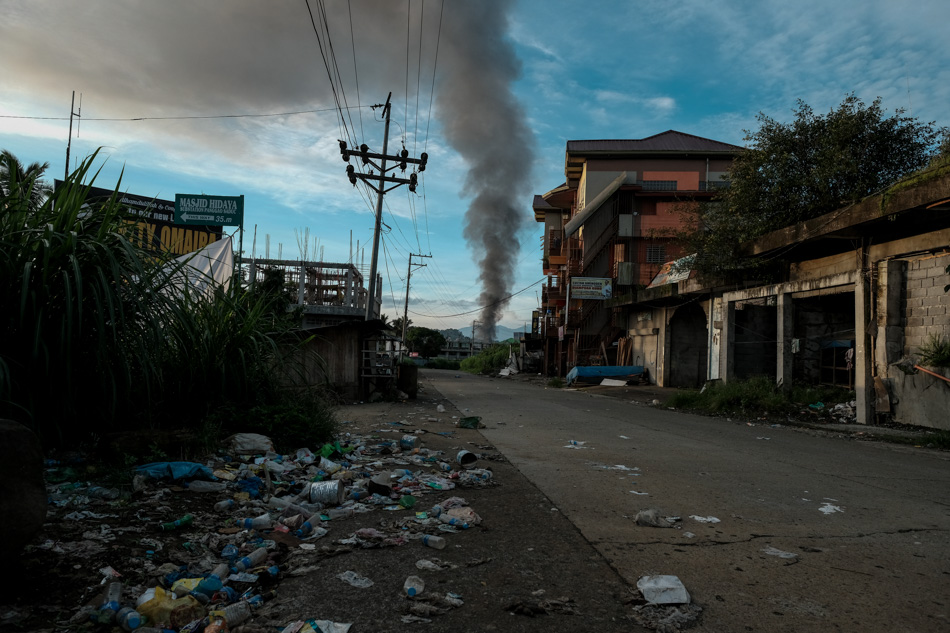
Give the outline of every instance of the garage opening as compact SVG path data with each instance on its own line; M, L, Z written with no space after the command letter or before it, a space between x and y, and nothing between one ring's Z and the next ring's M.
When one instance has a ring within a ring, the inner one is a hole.
M735 376L740 379L745 379L758 376L766 376L774 381L777 376L777 316L776 297L772 296L763 298L735 303L735 336L734 357Z
M707 375L708 347L706 315L702 307L696 302L679 307L669 321L670 335L670 385L674 387L697 387L703 384Z
M793 379L800 384L835 386L853 390L854 384L855 319L854 291L829 294L827 290L822 294L793 294L794 318L794 337L790 344L793 355Z

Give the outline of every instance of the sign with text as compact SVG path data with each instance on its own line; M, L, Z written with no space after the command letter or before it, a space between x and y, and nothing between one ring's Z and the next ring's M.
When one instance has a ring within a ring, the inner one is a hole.
M583 278L573 277L570 282L570 298L580 300L590 299L597 300L604 300L612 298L612 286L610 278Z
M189 225L200 225L231 226L243 224L244 204L244 196L228 196L176 194L175 199L175 223Z
M122 231L130 241L154 253L166 253L174 255L183 255L200 249L222 238L222 226L210 226L206 223L188 227L173 222L175 203L171 201L94 187L89 187L85 206L94 208L98 205L105 204L114 197L116 202L127 209L128 217L123 224ZM56 180L53 185L58 189L63 186L62 181Z

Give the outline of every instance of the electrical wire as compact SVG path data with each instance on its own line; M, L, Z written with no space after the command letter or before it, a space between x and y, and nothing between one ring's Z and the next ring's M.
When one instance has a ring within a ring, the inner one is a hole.
M516 292L510 294L493 303L482 306L474 310L457 314L447 315L433 315L420 313L410 310L410 312L418 316L421 316L433 318L449 318L463 316L479 312L486 308L502 304L514 297L545 281L545 278L543 278Z
M347 0L347 6L348 10L351 40L351 45L353 57L354 72L357 95L357 103L361 104L359 89L358 68L355 50L355 38L353 26L351 6L350 0ZM365 133L363 129L362 111L358 109L360 122L360 129L361 137L365 138Z
M220 114L216 115L193 115L171 116L141 117L82 117L83 121L127 122L140 121L175 120L210 119L249 118L274 117L327 112L337 112L339 107L271 113ZM0 118L31 120L69 120L70 117L50 117L15 115L0 115ZM353 106L353 110L371 106Z

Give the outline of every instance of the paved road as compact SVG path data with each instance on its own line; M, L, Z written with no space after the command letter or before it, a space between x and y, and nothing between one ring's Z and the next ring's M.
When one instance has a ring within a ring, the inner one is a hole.
M511 379L494 379L426 369L421 375L465 415L479 415L487 426L482 434L544 492L631 585L646 574L676 574L705 610L699 631L846 631L851 632L950 631L950 453L819 436L788 427L773 427L766 421L755 425L691 415L576 391L552 389ZM662 516L682 516L677 530L637 526L633 519L640 509L657 508ZM715 517L719 522L702 522L692 517Z

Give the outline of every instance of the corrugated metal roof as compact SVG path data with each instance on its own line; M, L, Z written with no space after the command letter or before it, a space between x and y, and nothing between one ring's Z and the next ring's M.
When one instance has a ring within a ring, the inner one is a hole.
M724 152L733 153L743 150L742 147L673 130L669 130L643 139L609 140L576 140L567 142L567 154L602 153L679 152Z

